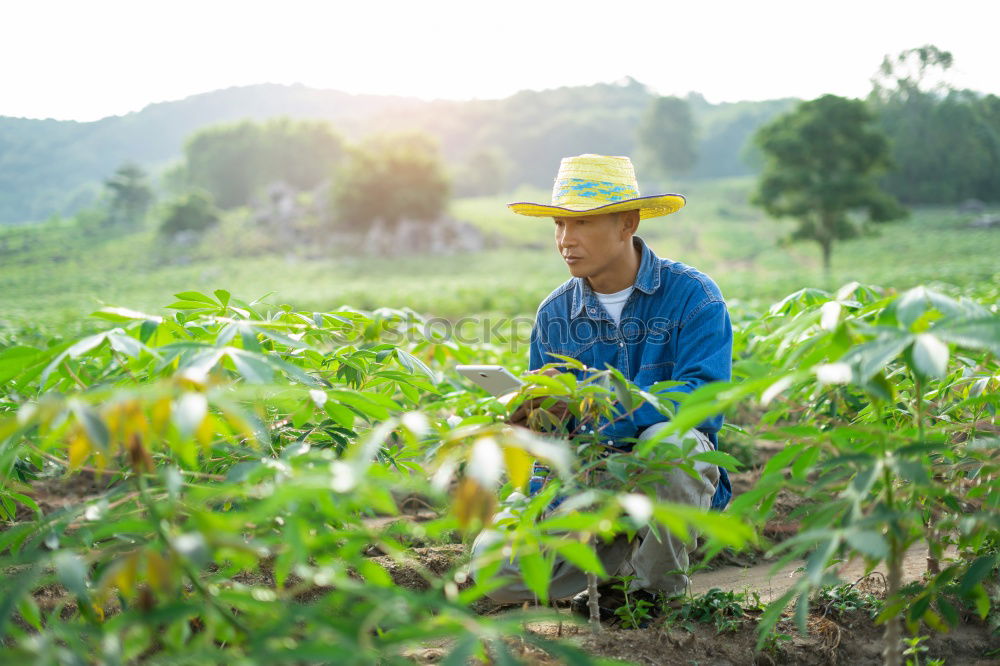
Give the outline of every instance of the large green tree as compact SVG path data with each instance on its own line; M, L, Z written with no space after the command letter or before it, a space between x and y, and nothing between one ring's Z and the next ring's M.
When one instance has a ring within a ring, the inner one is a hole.
M638 129L637 144L639 155L645 170L651 170L654 175L660 178L676 177L689 173L693 168L697 160L697 147L696 127L688 101L675 97L657 97L652 100L643 116Z
M884 222L905 217L906 212L893 197L880 189L878 179L890 166L889 145L885 136L876 125L864 102L826 94L815 100L800 104L797 108L762 127L755 135L755 141L764 156L765 165L752 200L772 216L794 218L799 223L792 238L813 240L821 246L824 271L830 272L833 242L855 236L865 222Z
M450 185L435 140L427 135L413 132L380 134L370 137L350 149L347 159L334 178L335 205L338 221L345 226L366 228L379 219L394 229L402 219L410 219L432 222L438 219L443 212L448 200Z

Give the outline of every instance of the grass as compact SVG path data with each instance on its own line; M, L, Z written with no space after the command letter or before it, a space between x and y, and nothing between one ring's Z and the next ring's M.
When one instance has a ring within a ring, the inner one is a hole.
M220 236L196 249L169 249L149 229L109 238L98 234L84 234L70 222L60 221L0 232L0 327L68 327L104 304L158 311L177 291L226 289L248 300L274 292L267 302L325 311L346 304L359 308L402 307L453 318L472 313L532 314L540 300L569 276L554 247L551 219L516 216L504 204L514 200L546 200L548 192L524 189L509 195L455 200L451 213L503 239L501 248L468 255L382 259L351 256L304 258L297 248L286 248L281 255L233 256ZM878 234L836 244L830 279L820 272L818 247L811 243L781 244L794 223L769 219L747 203L751 179L693 182L675 188L688 197L688 207L671 216L643 221L638 232L659 255L690 264L714 277L730 303L766 304L804 286L832 288L852 280L904 289L919 283L942 282L959 286L1000 281L1000 229L969 229L970 218L945 208L917 209L909 220L877 228ZM230 234L239 232L245 213L236 210L226 219Z

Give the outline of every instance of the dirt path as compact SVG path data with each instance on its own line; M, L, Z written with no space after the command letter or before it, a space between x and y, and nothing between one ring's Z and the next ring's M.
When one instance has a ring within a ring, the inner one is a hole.
M773 563L762 563L745 568L730 566L694 574L691 580L691 594L702 594L712 588L737 591L748 589L758 591L763 601L768 602L776 599L793 586L800 574L795 571L803 566L801 561L795 561L772 573ZM919 579L926 569L926 561L928 550L926 546L915 546L907 552L904 562L903 573L904 583ZM843 564L837 571L841 579L846 582L853 582L865 574L865 566L863 560L857 559ZM885 567L881 565L874 570L886 574Z

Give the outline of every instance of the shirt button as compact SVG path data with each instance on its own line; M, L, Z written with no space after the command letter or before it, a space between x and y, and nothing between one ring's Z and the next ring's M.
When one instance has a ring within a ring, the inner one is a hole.
M623 347L625 346L623 342L619 342L619 347Z

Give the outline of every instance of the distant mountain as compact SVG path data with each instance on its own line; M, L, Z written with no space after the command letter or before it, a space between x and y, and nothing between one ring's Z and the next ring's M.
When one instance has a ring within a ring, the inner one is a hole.
M94 200L104 179L125 161L135 161L153 172L181 156L184 140L197 129L219 123L279 116L328 119L348 139L370 132L413 128L427 131L440 139L445 158L457 169L483 149L500 149L511 164L510 186L522 183L549 186L560 156L585 152L633 154L635 128L652 95L643 84L628 79L621 83L521 92L501 100L445 101L426 102L415 98L353 94L305 87L268 84L229 88L192 96L178 101L152 104L138 112L86 122L0 117L0 224L41 220L53 214L69 215ZM701 128L713 128L699 139L708 151L695 176L728 176L749 172L740 155L747 136L763 122L793 105L794 100L714 106L692 95L692 110Z

